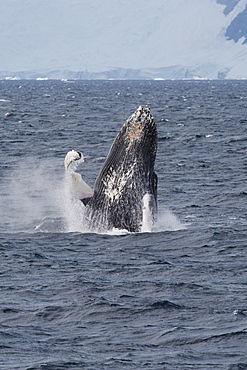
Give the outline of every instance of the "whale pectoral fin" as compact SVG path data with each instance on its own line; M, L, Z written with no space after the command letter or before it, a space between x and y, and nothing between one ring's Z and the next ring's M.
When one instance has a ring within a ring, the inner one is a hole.
M70 150L67 154L64 161L64 165L66 170L66 174L69 181L70 192L71 196L82 201L84 205L86 205L91 197L93 197L94 193L93 189L88 185L85 182L80 174L74 171L78 163L83 161L83 155L79 152L75 150ZM71 165L74 164L74 167Z
M147 193L143 196L142 203L142 223L141 232L151 232L153 227L153 218L152 203L151 199L152 195L148 193Z
M81 152L74 150L72 150L68 152L65 157L64 162L65 169L68 170L71 164L76 162L76 160L78 164L78 161L83 162L84 160L83 156Z
M85 183L80 174L79 174L75 172L69 172L70 177L71 181L70 183L72 192L74 197L83 201L85 199L90 198L94 195L94 191L93 190L90 186Z

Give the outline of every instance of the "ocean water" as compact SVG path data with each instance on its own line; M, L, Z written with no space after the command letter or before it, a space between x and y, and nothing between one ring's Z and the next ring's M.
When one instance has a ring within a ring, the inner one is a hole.
M247 369L247 200L247 81L0 81L0 140L1 144L0 183L0 369L170 369L222 369L233 370ZM83 153L85 160L77 169L91 187L114 139L124 122L138 106L148 104L157 124L159 138L156 164L159 216L154 232L130 234L117 229L105 234L85 232L80 214L80 203L69 201L63 161L68 150L75 149Z

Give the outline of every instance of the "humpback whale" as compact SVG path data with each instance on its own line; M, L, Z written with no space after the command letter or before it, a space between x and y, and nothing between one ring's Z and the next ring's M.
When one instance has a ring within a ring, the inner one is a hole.
M151 231L157 211L157 176L154 171L154 167L157 148L157 128L148 106L140 106L127 120L122 127L115 139L112 145L104 163L96 179L94 189L91 189L73 169L72 164L83 159L82 154L74 150L67 153L64 163L66 171L70 173L72 188L74 187L77 198L81 200L85 206L84 213L84 220L85 224L89 230L93 230L106 231L114 228L121 229L125 229L130 232Z

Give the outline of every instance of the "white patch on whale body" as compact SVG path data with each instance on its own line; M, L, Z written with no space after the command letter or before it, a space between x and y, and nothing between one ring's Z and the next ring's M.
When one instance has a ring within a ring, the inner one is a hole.
M150 206L151 196L149 193L145 194L142 200L142 210L143 214L142 223L141 232L151 232L153 227L153 219L152 210Z
M116 171L111 168L110 169L111 172L108 174L106 178L103 182L106 188L105 189L105 194L109 199L111 203L118 200L120 197L128 180L132 178L134 171L135 163L127 172L122 171L122 174L117 173Z

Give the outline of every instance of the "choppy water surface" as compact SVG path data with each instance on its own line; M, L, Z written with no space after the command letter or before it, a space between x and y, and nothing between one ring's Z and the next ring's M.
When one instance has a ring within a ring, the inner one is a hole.
M246 211L247 81L97 81L93 82L39 81L0 81L0 139L1 143L0 180L0 290L0 369L225 369L230 370L247 369L247 250ZM132 234L116 230L108 234L86 233L81 222L79 206L68 201L64 176L63 159L68 150L75 149L83 152L86 160L78 169L87 183L92 186L112 142L121 126L140 104L148 104L156 121L159 137L156 170L159 179L158 190L159 218L155 232Z

